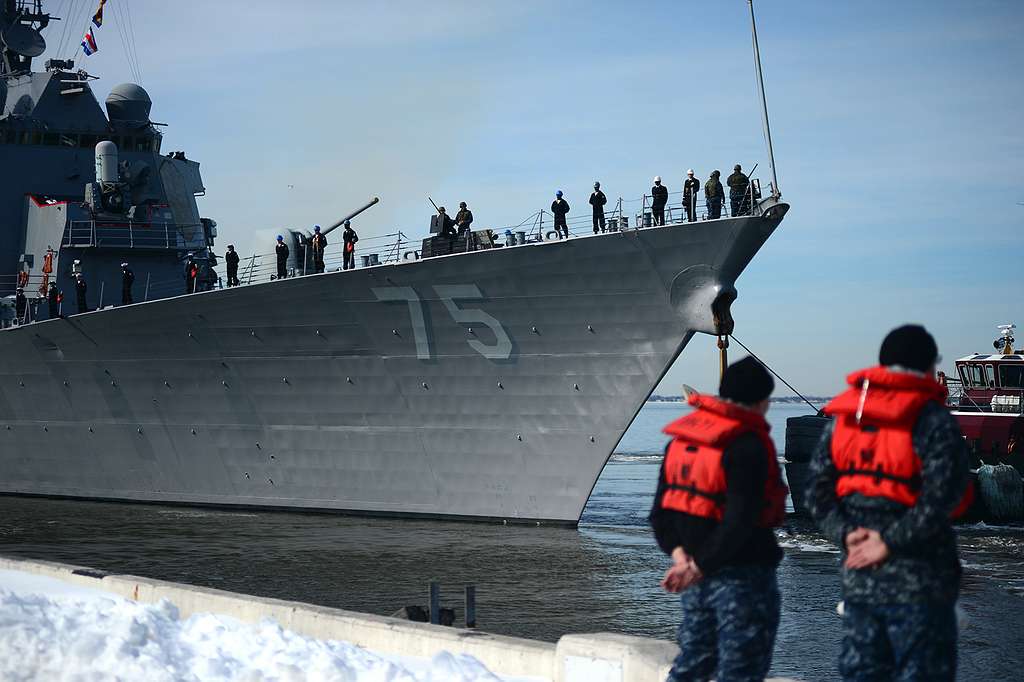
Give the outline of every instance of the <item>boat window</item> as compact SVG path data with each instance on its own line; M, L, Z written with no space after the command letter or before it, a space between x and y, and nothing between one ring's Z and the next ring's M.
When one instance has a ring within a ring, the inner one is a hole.
M991 364L986 364L985 367L985 373L986 385L990 388L996 388L996 383L994 366Z
M1001 386L1005 388L1011 388L1024 389L1024 366L1014 365L1002 365L999 369L999 374Z
M973 387L984 387L988 383L984 380L982 366L977 364L966 365L968 383Z
M94 135L90 135L84 134L80 136L79 143L79 147L84 148L90 148L95 147L98 138Z
M50 146L55 146L59 144L59 136L55 133L46 133L43 140L43 144Z

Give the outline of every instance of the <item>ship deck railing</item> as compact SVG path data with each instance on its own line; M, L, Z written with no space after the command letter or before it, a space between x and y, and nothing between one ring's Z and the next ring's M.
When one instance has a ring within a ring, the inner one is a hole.
M147 222L121 221L117 222L95 221L72 221L65 227L61 244L61 248L108 248L168 250L201 249L205 247L205 236L203 226L199 223L190 225L165 222Z
M383 235L361 239L356 246L356 266L361 267L419 259L421 240L414 240L401 231ZM617 231L654 227L650 195L633 200L626 200L621 197L605 206L606 231ZM480 221L474 221L474 231L490 229L494 239L504 245L507 231L519 236L523 243L535 243L557 239L554 229L554 217L547 209L541 209L517 224L493 228L476 227ZM273 252L242 257L239 269L239 280L243 285L277 278L276 256ZM566 221L570 236L577 237L593 234L592 211L589 204L576 200L574 205L585 208L569 214ZM683 191L670 191L665 211L666 224L686 223L687 217L683 203ZM330 242L325 252L325 271L341 270L343 262L341 238ZM741 202L740 210L733 216L727 189L721 207L719 219L751 214L750 203ZM314 273L310 250L306 247L303 262L288 269L288 277ZM711 213L702 189L695 204L694 221L710 220ZM751 180L751 194L756 198L761 197L760 182L757 178Z

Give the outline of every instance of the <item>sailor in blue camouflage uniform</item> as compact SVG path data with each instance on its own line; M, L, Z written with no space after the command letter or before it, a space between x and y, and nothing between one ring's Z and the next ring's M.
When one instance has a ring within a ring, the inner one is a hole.
M728 367L722 378L718 398L701 395L688 396L694 411L666 427L665 432L674 437L667 447L650 520L660 547L674 560L661 584L668 592L681 592L682 620L678 633L680 652L667 678L671 681L707 681L731 682L763 680L769 671L780 614L780 596L775 572L782 555L772 528L782 523L787 490L782 482L777 457L764 416L774 384L770 374L750 356Z
M970 503L967 451L957 423L944 404L945 389L933 379L938 358L935 341L923 327L908 324L893 331L884 339L879 356L880 366L851 374L849 391L835 399L825 411L836 417L827 429L813 457L807 498L809 509L825 536L842 549L843 636L838 667L843 680L955 680L957 660L957 629L955 609L961 575L957 545L950 518Z

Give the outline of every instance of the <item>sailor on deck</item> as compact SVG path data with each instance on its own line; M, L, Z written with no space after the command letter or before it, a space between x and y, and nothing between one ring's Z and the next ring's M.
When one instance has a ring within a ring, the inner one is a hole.
M593 186L594 190L590 197L589 202L592 207L593 216L592 217L594 233L605 232L606 226L604 207L607 202L607 198L600 188L600 183L595 181Z
M653 225L657 226L665 224L665 209L668 199L668 190L662 183L660 176L655 176L654 181L654 185L651 190L652 202Z
M87 299L87 283L82 273L78 273L75 277L76 298L77 306L77 313L83 313L88 312Z
M24 324L26 320L27 300L22 287L18 287L16 291L15 304L15 313L16 319L15 323L19 325Z
M133 300L132 287L136 277L126 261L121 263L122 277L122 305L132 304Z
M49 319L55 319L60 317L60 309L62 301L62 293L59 291L55 282L51 281L47 291L48 313Z
M315 272L320 273L324 272L325 268L324 256L326 247L328 243L326 236L322 234L320 225L314 225L314 234L311 240L312 257Z
M197 289L199 272L199 268L194 259L194 254L190 253L187 256L184 268L184 276L186 287L186 293L195 293Z
M354 269L355 265L354 253L355 245L359 239L358 235L353 229L349 220L344 221L343 244L343 270Z
M714 170L704 186L705 197L708 209L708 219L719 219L721 216L721 211L724 198L724 190L720 178L720 170Z
M750 211L750 182L748 176L742 172L740 163L734 166L734 172L728 177L727 182L730 189L730 196L731 212L733 216L747 215Z
M455 224L460 237L467 235L470 231L470 227L473 221L473 214L468 208L466 202L460 202L460 208L455 217Z
M282 235L277 235L275 249L277 272L277 278L280 279L286 278L287 274L287 262L289 255L289 247L284 243L284 239Z
M554 226L559 238L561 238L564 231L564 238L569 239L569 234L566 217L571 208L568 203L563 197L563 192L559 189L556 193L556 198L551 205L551 211L554 217Z
M700 190L701 183L695 176L693 169L687 170L687 178L684 183L683 196L683 202L688 222L694 222L696 219L696 209L697 195Z
M240 258L233 245L229 244L225 255L225 259L227 270L227 285L231 287L239 285L238 274L238 270Z

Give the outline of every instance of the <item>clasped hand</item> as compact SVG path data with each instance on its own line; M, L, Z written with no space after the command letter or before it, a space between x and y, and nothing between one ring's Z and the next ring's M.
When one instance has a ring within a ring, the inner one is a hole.
M666 591L677 593L686 589L702 578L703 574L692 558L688 555L682 547L677 547L672 554L673 564L666 572L660 584Z
M878 531L862 527L860 527L847 534L845 540L847 552L847 556L844 566L848 569L874 568L883 563L889 557L889 549Z

